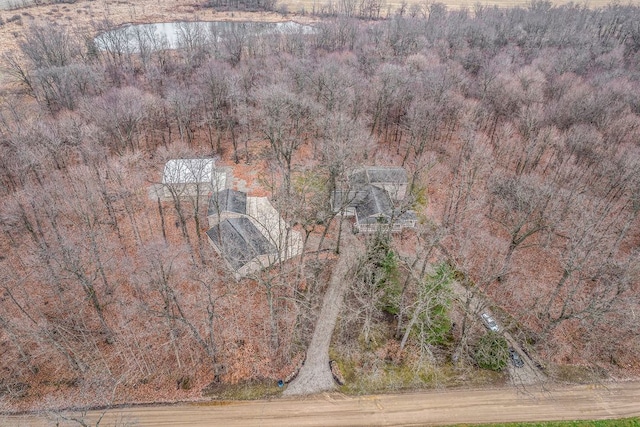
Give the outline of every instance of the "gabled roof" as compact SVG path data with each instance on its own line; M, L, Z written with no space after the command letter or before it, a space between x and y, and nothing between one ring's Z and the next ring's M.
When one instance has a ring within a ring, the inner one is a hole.
M214 178L214 160L211 158L197 159L173 159L168 161L165 165L162 180L163 184L180 184L203 183L213 182Z
M217 215L224 212L230 212L240 214L247 214L247 197L246 193L230 189L226 189L213 194L209 201L208 211L207 215L210 216Z
M391 217L394 209L393 204L387 191L378 187L370 185L362 190L367 190L367 194L363 201L356 206L356 213L359 221L363 220L366 218L376 216L384 216Z
M236 270L238 270L258 256L268 254L277 254L277 250L247 217L239 217L226 219L207 231L207 234L213 243L217 246L225 260Z

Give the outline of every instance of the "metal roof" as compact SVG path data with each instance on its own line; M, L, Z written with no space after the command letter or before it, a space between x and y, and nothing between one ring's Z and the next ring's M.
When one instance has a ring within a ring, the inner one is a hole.
M213 182L214 178L214 159L210 158L199 159L173 159L168 161L165 165L162 180L163 184L181 184L200 183Z
M229 264L236 270L238 270L255 258L261 255L270 254L277 254L277 249L256 227L247 217L240 217L226 219L208 230L207 234L211 240L219 249L222 255Z
M225 189L212 195L209 201L208 211L207 215L210 216L217 215L224 212L231 212L241 214L247 214L247 193L229 189Z

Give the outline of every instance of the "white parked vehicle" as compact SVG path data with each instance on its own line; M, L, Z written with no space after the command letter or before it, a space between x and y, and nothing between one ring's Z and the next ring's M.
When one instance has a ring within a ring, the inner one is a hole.
M524 362L521 357L519 353L513 348L509 347L509 354L512 364L517 368L521 368L524 366Z
M500 332L500 328L496 321L495 320L490 314L485 312L481 314L481 319L482 317L483 322L488 329L494 332Z

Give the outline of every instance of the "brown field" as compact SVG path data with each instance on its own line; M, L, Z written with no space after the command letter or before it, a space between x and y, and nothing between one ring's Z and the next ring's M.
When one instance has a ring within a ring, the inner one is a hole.
M34 22L50 22L84 31L93 32L94 24L107 20L115 24L178 21L212 21L216 20L229 21L249 21L278 22L292 20L305 23L312 22L313 18L296 15L286 16L278 13L256 12L217 12L212 9L200 8L196 2L184 0L136 0L135 2L115 1L79 1L74 4L43 5L30 7L19 10L6 10L0 11L0 18L7 23L0 27L0 55L8 51L17 52L17 43L24 29ZM21 17L17 20L10 19L16 15Z
M104 6L117 9L122 7L127 8L134 8L139 7L144 9L145 5L151 4L154 8L161 7L172 6L177 4L182 5L196 7L198 2L194 1L178 1L158 0L154 1L136 0L135 2L117 1L106 1L100 2L98 6ZM464 7L473 8L476 4L480 4L484 6L512 7L517 6L526 6L531 1L523 0L502 0L480 1L458 0L447 0L439 2L450 8L456 9ZM303 11L310 12L316 9L331 3L331 0L279 0L276 5L286 7L290 12L299 13ZM393 10L405 3L410 6L414 4L425 5L433 2L422 0L409 0L405 1L391 0L383 1L384 8L390 8ZM0 10L13 10L18 5L25 5L31 3L29 0L0 0ZM583 3L590 7L600 7L611 3L611 1L605 0L592 0ZM565 0L556 0L551 2L556 5L571 3L571 1ZM634 4L638 4L638 1L629 1L623 3ZM75 5L84 3L84 1L80 1Z
M21 20L9 22L0 27L0 45L4 50L14 45L13 39L19 36L21 27L35 20L53 21L59 24L72 24L80 28L91 27L92 23L108 19L118 24L131 23L189 20L257 20L269 22L285 21L290 19L301 22L310 22L313 20L305 15L325 8L338 2L331 0L279 0L277 4L279 9L289 12L288 14L257 12L217 12L213 9L207 9L200 6L204 2L184 0L146 0L124 1L111 0L95 1L81 0L73 4L51 4L22 8L18 10L9 8L17 3L10 0L0 0L0 17L5 21L17 14L23 15ZM466 8L473 9L475 5L504 7L525 6L531 2L527 0L494 0L488 1L446 0L442 2L450 9ZM415 4L424 7L433 2L424 0L382 0L382 17L394 11L404 3L410 7ZM601 7L613 3L609 0L591 0L584 3L590 7ZM554 0L552 4L565 4L573 2L566 0ZM640 4L638 0L624 2L630 4ZM24 1L19 4L29 3Z

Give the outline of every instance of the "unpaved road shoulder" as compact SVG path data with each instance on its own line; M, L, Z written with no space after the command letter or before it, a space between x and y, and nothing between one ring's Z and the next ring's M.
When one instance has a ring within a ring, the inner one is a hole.
M473 390L453 390L355 397L347 397L337 394L328 394L298 399L279 399L271 401L255 401L220 404L207 403L170 406L138 407L112 410L105 414L100 425L125 425L148 426L274 426L293 425L298 426L395 425L436 425L479 422L504 422L585 419L601 419L640 416L640 381L608 384L560 387L543 390L529 390L525 393L512 388ZM0 426L41 426L54 424L44 418L28 417L0 417ZM86 419L95 421L104 412L89 412Z

